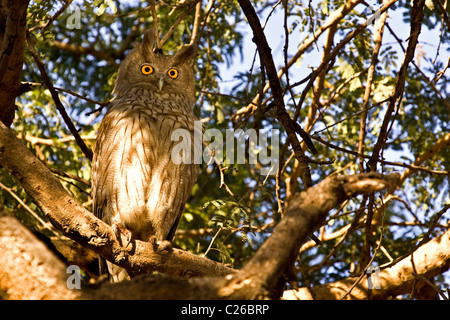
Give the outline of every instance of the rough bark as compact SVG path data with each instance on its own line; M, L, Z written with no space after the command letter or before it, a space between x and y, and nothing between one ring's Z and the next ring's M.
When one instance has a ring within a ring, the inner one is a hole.
M281 295L286 268L291 265L297 254L301 244L312 229L320 223L331 209L358 193L380 190L396 184L399 175L366 174L350 176L330 176L320 183L295 197L287 213L276 227L273 233L243 269L238 271L182 250L172 249L167 252L157 252L152 244L133 240L131 246L125 248L121 246L125 239L116 239L111 228L85 209L69 195L59 182L43 164L19 141L10 130L0 123L0 164L10 172L39 206L53 224L67 236L124 268L134 275L157 271L178 277L163 277L152 275L137 277L131 281L121 284L116 287L131 286L136 282L141 290L126 290L128 298L180 298L180 291L185 292L184 297L192 299L254 299L277 298ZM125 298L119 289L86 289L75 298ZM204 278L189 279L178 278L182 276L195 276ZM161 289L164 282L174 290Z
M84 246L98 253L107 259L125 268L135 275L146 272L157 271L177 275L205 276L224 275L234 272L231 269L207 259L194 255L182 250L172 249L168 252L157 252L155 247L149 243L134 240L126 249L120 245L126 242L121 239L117 239L109 226L89 212L70 196L58 180L43 163L38 160L14 135L7 127L0 123L0 164L11 173L35 202L42 210L55 227L60 230L67 236Z
M10 215L6 210L0 210L0 299L73 299L78 297L77 292L67 288L66 283L65 265L40 241L25 227L15 218Z
M393 266L383 270L379 273L380 289L373 288L373 290L369 290L367 277L364 277L355 287L347 297L347 299L366 299L370 296L373 299L385 299L403 294L411 293L414 285L418 290L422 286L427 286L424 282L418 281L418 277L414 274L430 279L437 275L441 274L450 268L450 230L447 230L445 233L420 247L411 255L406 257ZM315 300L329 300L340 299L347 293L357 280L357 278L349 278L332 283L312 287L311 291L307 288L301 288L297 290L289 290L284 293L283 297L286 299L313 300L312 291Z
M13 122L15 111L15 101L20 85L20 80L24 58L25 45L26 41L26 13L29 0L17 0L13 1L1 0L0 5L0 101L2 101L2 106L0 109L0 119L8 128Z
M134 240L129 247L122 247L123 239L117 239L109 226L96 218L69 195L60 183L51 173L14 135L8 128L14 116L14 101L19 87L25 41L27 0L13 1L0 0L0 94L0 120L7 125L0 124L0 164L11 173L56 227L72 239L128 270L134 276L132 280L116 284L105 283L97 287L84 284L82 290L68 289L66 266L39 240L4 209L0 213L0 297L11 299L254 299L279 298L284 285L284 275L295 259L302 244L309 233L323 221L330 210L356 194L371 192L398 185L398 175L383 175L375 173L350 176L331 176L320 183L293 197L286 214L276 227L273 233L244 267L238 271L182 250L172 249L159 253L156 247L149 243ZM417 249L413 255L382 271L380 275L382 290L368 291L366 278L359 282L347 297L363 299L370 295L375 299L408 292L416 283L417 276L432 277L450 268L450 236L448 231L438 238ZM271 53L255 11L249 1L239 0L241 5L252 27L262 62L266 70L274 97L277 117L285 127L297 156L305 165L303 178L307 188L311 185L307 161L294 134L303 132L285 111L282 91ZM340 298L349 291L356 279L349 278L342 281L312 288L316 299ZM414 48L420 28L415 27L422 18L423 0L414 2L412 34L411 48ZM311 298L311 291L302 289L285 293L285 297ZM407 58L411 58L414 50L410 48ZM96 55L90 50L79 53ZM155 271L165 274L146 274ZM336 51L346 44L342 42ZM401 93L402 86L395 91ZM71 47L65 50L76 50Z

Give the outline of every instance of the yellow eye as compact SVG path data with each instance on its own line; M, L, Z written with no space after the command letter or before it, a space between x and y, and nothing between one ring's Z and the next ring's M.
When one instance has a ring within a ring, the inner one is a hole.
M174 79L176 79L178 77L179 73L179 71L177 69L173 68L172 68L168 70L167 73L169 76L170 77Z
M140 70L143 75L148 75L152 73L153 71L153 67L147 64L143 64L145 65L142 65Z

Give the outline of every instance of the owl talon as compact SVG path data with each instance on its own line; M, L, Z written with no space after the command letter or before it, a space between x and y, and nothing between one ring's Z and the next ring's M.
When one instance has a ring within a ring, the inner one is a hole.
M172 247L172 245L170 241L164 240L157 243L157 252L160 253L168 252Z
M115 222L112 226L114 232L117 240L119 241L124 248L128 247L128 246L131 242L132 236L132 232L129 230L121 227L117 224ZM122 240L121 242L122 236L123 235L126 239L126 242L124 247L122 244Z
M154 236L152 236L149 240L153 247L155 252L158 253L164 253L169 251L172 247L172 243L169 241L165 240L161 241L157 241L156 237Z

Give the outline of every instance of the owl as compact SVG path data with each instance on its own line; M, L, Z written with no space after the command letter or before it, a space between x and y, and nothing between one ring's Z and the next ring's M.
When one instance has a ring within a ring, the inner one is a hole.
M120 65L114 91L115 97L101 123L95 144L92 165L92 187L93 211L96 216L113 227L116 233L121 232L132 238L144 241L159 242L171 241L173 237L186 202L198 175L199 165L191 161L180 162L172 160L172 151L177 142L172 140L172 133L178 129L184 129L193 140L194 134L194 122L199 120L193 114L195 77L193 69L193 63L197 50L195 45L185 46L172 56L153 52L154 33L151 29L145 33L142 43L135 45ZM110 279L115 282L130 278L125 270L107 261Z

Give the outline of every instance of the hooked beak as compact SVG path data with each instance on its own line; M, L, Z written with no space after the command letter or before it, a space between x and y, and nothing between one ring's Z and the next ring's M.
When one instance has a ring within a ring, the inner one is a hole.
M157 80L157 86L159 90L160 91L161 91L164 85L164 79L165 78L161 77Z

